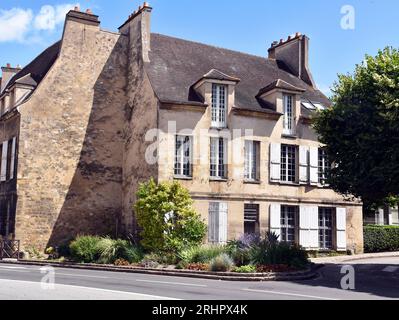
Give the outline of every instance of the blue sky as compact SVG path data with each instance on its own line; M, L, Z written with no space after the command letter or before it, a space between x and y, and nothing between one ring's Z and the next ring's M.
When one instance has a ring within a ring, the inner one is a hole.
M399 0L279 0L153 0L149 3L153 6L152 31L262 56L267 56L267 50L273 40L278 40L296 32L300 32L310 37L310 64L315 80L322 91L328 93L328 89L336 79L338 73L346 73L352 71L357 63L361 62L365 54L375 54L377 50L388 45L399 48ZM90 8L100 16L102 29L115 31L136 8L143 1L129 0L42 0L29 1L24 0L9 0L0 2L0 64L25 65L50 44L60 39L66 10L78 3L82 10ZM348 4L354 8L354 29L342 29L341 19L349 12L341 13L341 8Z

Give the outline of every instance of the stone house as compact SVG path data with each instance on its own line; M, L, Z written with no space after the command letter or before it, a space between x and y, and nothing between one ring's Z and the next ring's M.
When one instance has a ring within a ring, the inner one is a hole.
M328 107L331 103L315 86L308 64L309 38L298 33L271 45L267 57L260 57L153 33L150 29L152 7L145 3L115 32L102 30L97 16L88 11L81 13L77 7L67 14L62 39L47 49L22 70L4 68L0 98L2 155L0 194L0 232L2 236L20 239L24 248L31 246L42 248L61 244L80 234L127 234L136 231L133 208L138 184L153 177L158 181L179 181L190 190L197 210L208 224L208 243L223 243L247 233L273 231L280 235L280 240L299 244L310 250L363 250L362 205L357 202L348 202L325 185L324 176L330 165L310 125L311 116L316 110Z

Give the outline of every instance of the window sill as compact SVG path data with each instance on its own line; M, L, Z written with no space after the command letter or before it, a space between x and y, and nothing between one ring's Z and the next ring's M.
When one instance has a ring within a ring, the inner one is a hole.
M292 134L284 133L282 134L282 138L293 139L298 139L298 135L295 133Z
M215 130L219 131L228 130L228 127L227 126L223 127L212 126L211 125L210 130Z
M300 184L295 182L291 182L275 181L271 181L271 183L280 185L285 186L290 186L297 187L304 186Z
M189 181L194 179L193 178L188 176L174 176L174 179L177 180L185 180Z
M257 180L244 180L244 184L249 184L260 185L261 183L261 181Z
M211 177L210 180L210 182L227 182L228 180L227 178L223 178Z

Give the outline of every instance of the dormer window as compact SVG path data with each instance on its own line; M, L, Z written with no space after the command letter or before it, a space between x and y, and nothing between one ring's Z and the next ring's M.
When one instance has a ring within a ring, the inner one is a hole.
M294 99L293 95L284 94L283 97L283 110L284 116L283 127L284 131L283 133L287 135L294 135L295 133L295 125L294 118L295 120L294 107Z
M212 127L219 128L226 128L227 120L226 122L227 108L227 93L228 89L226 85L218 84L212 84Z

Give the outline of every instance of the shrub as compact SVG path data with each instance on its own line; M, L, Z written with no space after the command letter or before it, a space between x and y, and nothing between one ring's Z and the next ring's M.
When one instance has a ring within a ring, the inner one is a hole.
M255 265L287 265L299 269L303 269L308 263L308 257L307 252L298 246L294 245L290 245L282 242L278 242L274 243L269 241L269 239L264 239L259 246L255 246L251 248L250 253L251 259L251 263Z
M138 223L142 230L140 234L142 238L141 242L146 250L158 252L165 252L177 254L183 248L198 245L202 242L206 232L206 225L201 219L198 213L193 209L193 202L188 190L184 188L177 182L156 184L152 178L148 183L140 185L137 195L138 200L135 206L136 214Z
M231 271L238 273L256 273L257 271L257 270L256 266L250 265L246 265L244 266L232 268L234 269Z
M71 258L75 261L82 263L92 263L98 260L99 257L98 244L101 240L101 238L94 236L78 236L70 245Z
M225 246L215 245L202 245L204 246L191 247L180 252L179 257L182 261L189 263L209 263L211 260L220 255L227 252L227 248Z
M223 272L230 271L234 265L234 263L232 259L226 254L225 253L218 256L211 260L210 265L209 267L211 271L218 272Z
M129 241L119 239L115 240L108 237L102 239L97 243L97 248L100 255L98 262L106 264L113 264L116 260L121 259L128 261L130 263L135 263L140 262L143 256L141 250L138 248L133 246Z
M391 226L364 226L364 246L365 252L382 252L399 251L399 227Z

